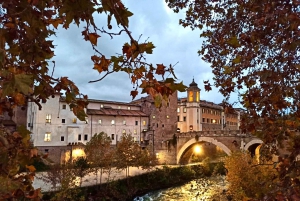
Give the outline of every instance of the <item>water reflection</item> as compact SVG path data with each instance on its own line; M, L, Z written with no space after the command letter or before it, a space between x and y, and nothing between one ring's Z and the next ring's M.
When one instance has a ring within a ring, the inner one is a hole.
M134 201L176 201L207 201L218 200L223 201L227 200L224 192L226 191L227 182L225 181L225 177L221 176L216 177L203 178L191 181L181 186L175 187L170 188L152 192L140 197L135 197Z

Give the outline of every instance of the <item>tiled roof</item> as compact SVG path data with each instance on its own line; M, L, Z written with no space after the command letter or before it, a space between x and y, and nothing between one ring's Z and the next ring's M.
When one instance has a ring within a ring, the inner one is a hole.
M136 104L132 103L120 102L116 101L100 100L92 99L88 99L88 102L100 103L107 104L115 104L120 105L135 106L139 106ZM61 102L65 102L65 97L63 96L61 96L60 99Z
M147 115L141 111L137 110L132 110L116 109L112 109L102 108L100 109L87 109L87 114L90 115L98 115L115 116L143 116L147 117L149 115Z

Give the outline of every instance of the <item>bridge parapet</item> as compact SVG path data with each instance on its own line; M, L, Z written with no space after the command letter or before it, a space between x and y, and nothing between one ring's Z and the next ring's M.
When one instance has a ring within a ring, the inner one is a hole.
M211 131L212 130L208 131L194 131L182 133L180 133L176 136L181 137L196 137L198 134L198 137L205 136L224 136L229 137L227 136L238 137L250 137L251 135L243 133L242 134L240 130L215 130Z

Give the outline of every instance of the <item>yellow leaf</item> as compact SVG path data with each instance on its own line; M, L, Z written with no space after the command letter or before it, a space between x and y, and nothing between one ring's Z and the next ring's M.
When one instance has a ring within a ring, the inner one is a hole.
M27 166L26 164L26 168L31 172L35 172L36 170L36 169L33 165Z
M97 45L97 38L100 37L98 34L94 33L90 33L89 35L89 39L90 41L93 45Z

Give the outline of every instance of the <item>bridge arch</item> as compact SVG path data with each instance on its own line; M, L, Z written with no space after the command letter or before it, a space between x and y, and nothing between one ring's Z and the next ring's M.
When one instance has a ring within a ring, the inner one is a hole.
M178 165L179 163L181 158L186 149L187 149L192 145L194 144L202 141L209 142L221 148L227 155L231 155L231 152L229 148L222 143L218 141L213 138L209 137L199 137L198 142L195 138L191 139L184 144L180 149L177 154L177 156L176 161Z
M257 144L261 144L264 142L262 140L258 139L254 139L252 140L245 145L244 150L247 151L251 145Z

